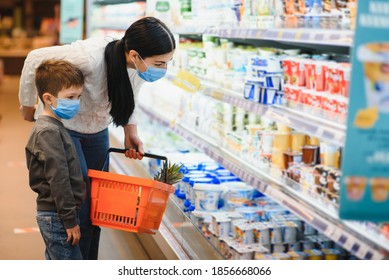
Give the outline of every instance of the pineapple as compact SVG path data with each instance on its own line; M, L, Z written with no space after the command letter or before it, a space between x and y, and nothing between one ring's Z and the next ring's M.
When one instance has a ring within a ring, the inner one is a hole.
M183 178L184 174L180 172L181 167L184 165L175 163L173 164L169 161L168 160L167 169L166 171L165 169L165 165L163 165L162 169L154 176L154 180L160 181L170 185L173 185L178 182ZM165 174L167 170L166 183L165 181Z

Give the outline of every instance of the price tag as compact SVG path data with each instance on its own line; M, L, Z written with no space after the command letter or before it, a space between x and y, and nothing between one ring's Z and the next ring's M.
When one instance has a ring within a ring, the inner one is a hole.
M176 124L176 119L172 119L174 120L171 120L168 127L171 128L173 128Z
M301 40L302 34L302 32L301 31L297 31L295 34L295 40Z
M223 101L223 100L225 96L223 93L215 90L213 92L212 90L211 97L217 100L219 100Z
M280 30L277 35L277 39L282 39L283 37L284 31L282 30Z
M251 39L256 39L257 37L257 30L255 29L250 29L249 32L248 37Z
M198 91L200 87L200 79L195 76L192 74L186 71L182 71L180 70L177 75L173 82L173 84L189 92L194 93Z

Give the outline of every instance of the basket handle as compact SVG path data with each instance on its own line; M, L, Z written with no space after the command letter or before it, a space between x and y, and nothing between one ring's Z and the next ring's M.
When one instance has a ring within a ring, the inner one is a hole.
M105 158L104 164L102 170L105 168L108 160L109 153L113 152L117 153L121 153L123 154L130 149L112 148L112 147L108 149L106 153ZM164 160L164 169L167 170L167 167L168 161L167 157L159 155L148 153L144 153L144 157L154 158L155 159ZM167 172L165 172L165 176L164 180L166 184L167 181Z

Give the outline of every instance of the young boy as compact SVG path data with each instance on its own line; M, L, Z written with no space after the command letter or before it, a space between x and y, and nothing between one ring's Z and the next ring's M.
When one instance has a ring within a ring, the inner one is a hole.
M46 246L45 255L47 259L59 260L82 259L81 252L78 243L80 239L80 232L78 212L85 197L85 185L82 175L79 160L71 137L60 119L69 119L75 116L79 109L81 93L83 89L84 77L80 70L68 62L60 60L46 60L36 70L35 84L40 98L44 105L43 112L36 121L26 147L27 166L29 170L29 182L31 189L37 193L37 222Z

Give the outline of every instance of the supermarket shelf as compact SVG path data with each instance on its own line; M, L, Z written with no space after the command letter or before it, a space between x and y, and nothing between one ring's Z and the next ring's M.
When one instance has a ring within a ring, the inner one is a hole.
M259 29L237 28L217 28L186 26L181 27L177 27L172 30L176 33L184 35L189 34L207 34L225 38L236 39L268 40L288 43L292 43L321 45L343 47L348 48L352 46L353 38L353 32L349 30L316 29L301 29L299 28L295 29L289 28Z
M261 116L264 116L302 132L311 135L338 146L343 146L345 141L345 136L346 126L317 117L300 112L283 106L275 105L266 105L250 101L243 98L243 94L228 89L224 89L218 85L205 79L201 79L201 84L200 91L205 94L215 99L238 107ZM166 77L169 81L173 81L176 77L176 73L168 72Z
M177 123L173 124L168 120L154 111L142 105L138 106L150 117L165 126L170 128L174 132L182 137L235 174L249 184L255 187L261 192L278 202L343 247L359 258L364 259L386 259L389 255L389 241L382 238L367 231L361 226L354 222L345 222L338 219L336 211L327 208L323 205L318 205L318 201L311 198L295 190L289 186L276 174L272 174L267 170L261 170L252 166L244 160L238 157L220 146L221 145L203 135L197 134L184 126Z

